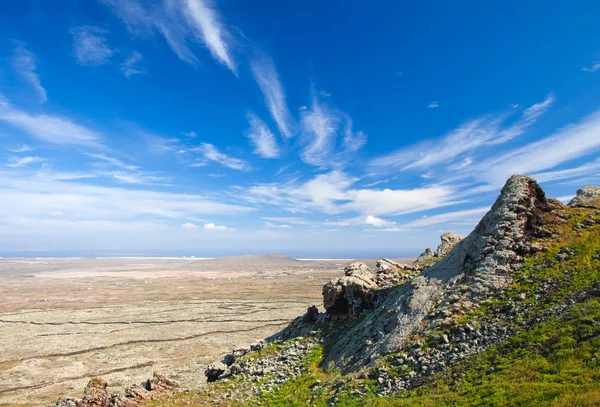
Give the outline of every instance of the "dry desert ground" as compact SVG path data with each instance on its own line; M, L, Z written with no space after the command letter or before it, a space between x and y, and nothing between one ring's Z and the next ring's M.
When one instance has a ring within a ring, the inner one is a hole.
M183 387L202 385L204 367L236 346L243 346L277 332L312 304L321 304L321 288L330 278L341 275L345 261L300 261L278 255L212 259L154 258L0 259L0 405L21 406L43 406L52 404L60 395L79 396L89 377L103 376L115 391L147 378L156 370L180 382Z

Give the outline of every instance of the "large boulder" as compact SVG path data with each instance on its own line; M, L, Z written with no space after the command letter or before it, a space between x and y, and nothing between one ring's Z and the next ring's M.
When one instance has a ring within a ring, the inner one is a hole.
M600 187L596 186L587 186L578 190L575 197L568 203L568 206L572 207L593 208L600 209Z
M359 262L354 262L345 267L345 276L337 279L332 280L323 286L323 296L324 306L327 312L335 315L346 314L352 316L359 314L364 309L369 309L373 307L374 303L374 294L372 290L377 287L376 280L376 276L365 263Z
M436 253L436 257L443 257L447 255L460 241L464 239L464 236L454 233L450 232L446 232L440 236L441 242L437 249Z
M219 377L227 371L228 366L224 363L219 361L208 365L208 366L205 371L205 375L207 379L207 382L213 382L219 379Z

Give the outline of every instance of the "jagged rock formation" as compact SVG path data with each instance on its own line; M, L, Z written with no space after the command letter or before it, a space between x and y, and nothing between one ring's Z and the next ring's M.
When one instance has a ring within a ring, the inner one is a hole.
M531 238L542 232L542 214L563 207L558 201L548 200L534 179L523 176L512 176L507 182L496 202L471 234L456 245L452 251L442 259L406 284L391 288L372 311L368 312L364 318L333 341L326 360L327 365L348 371L368 364L375 356L401 350L415 334L445 317L444 310L449 303L467 307L477 306L478 302L492 293L504 289L511 280L512 271L522 267L522 256L531 252Z
M568 206L573 207L589 208L593 208L600 209L600 187L596 186L587 186L578 190L575 197L568 203Z
M406 282L417 274L422 271L422 268L416 265L405 265L386 258L384 258L376 262L376 277L377 289L387 288Z
M454 233L450 232L446 232L440 236L441 242L436 251L436 257L443 257L447 255L460 241L464 239L464 236Z
M414 263L417 264L425 262L434 258L435 257L435 253L432 248L428 247L429 248L426 248L424 252L418 256Z
M103 378L92 378L88 383L84 391L83 399L65 398L58 400L54 407L132 407L141 405L150 400L160 395L171 393L179 388L179 384L177 382L170 380L164 376L154 372L153 377L147 380L140 385L134 385L126 387L124 396L109 393L107 389L108 384Z
M364 309L370 309L374 304L374 296L372 289L376 287L376 276L364 262L354 262L346 266L344 270L345 276L331 281L324 285L323 292L324 305L327 312L333 315L345 314L356 315Z

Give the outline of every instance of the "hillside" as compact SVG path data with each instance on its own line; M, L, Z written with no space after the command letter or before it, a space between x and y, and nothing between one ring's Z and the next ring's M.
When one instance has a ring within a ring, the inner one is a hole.
M283 331L267 342L236 350L207 369L208 378L215 382L202 389L155 397L149 406L425 406L510 406L514 405L589 406L600 404L600 188L584 187L568 206L547 197L534 179L514 175L507 182L493 206L467 238L456 239L449 253L425 264L405 265L382 259L373 271L363 263L353 263L346 268L345 276L324 285L325 313L312 307ZM105 405L135 405L136 399L131 398Z

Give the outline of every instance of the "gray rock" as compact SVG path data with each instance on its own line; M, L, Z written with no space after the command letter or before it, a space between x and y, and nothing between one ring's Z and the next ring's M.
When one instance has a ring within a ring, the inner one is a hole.
M447 255L460 241L464 239L464 236L454 233L450 232L446 232L440 236L441 242L436 251L436 257L443 257Z
M435 253L432 248L429 247L425 249L425 251L421 254L419 255L415 262L416 263L421 263L427 260L429 260L435 257Z
M578 190L575 197L568 203L568 206L572 207L593 208L600 209L600 187L596 186L587 186Z
M368 364L379 355L401 351L414 335L433 326L431 320L425 318L431 313L441 313L447 304L445 298L455 294L473 307L492 293L505 289L512 280L512 271L522 267L522 256L528 249L527 245L537 228L543 223L541 214L557 209L557 205L547 200L543 191L533 179L525 176L515 175L508 180L496 202L470 235L463 239L442 259L406 284L390 288L385 297L378 300L377 307L369 312L357 323L345 330L343 334L334 339L325 361L327 367L335 367L347 372Z
M210 364L205 371L205 375L207 379L207 382L213 382L217 380L218 380L219 376L226 372L228 366L221 362L216 362L211 364Z
M323 296L324 306L327 312L331 314L345 314L351 316L356 316L364 309L369 309L373 307L375 295L372 291L376 286L376 276L365 263L359 262L355 262L348 265L345 269L345 276L337 279L332 280L323 286Z

